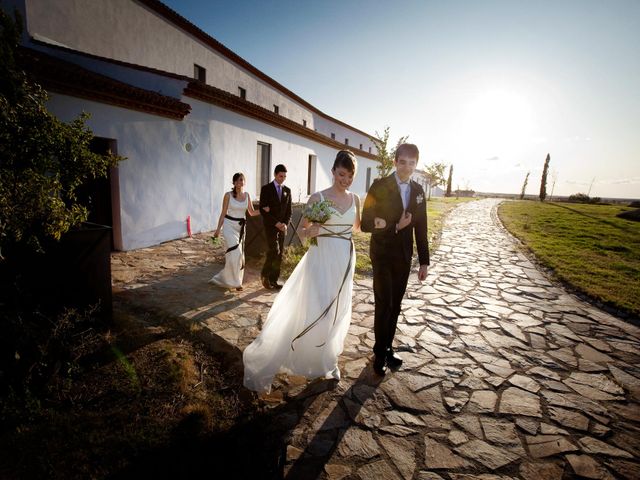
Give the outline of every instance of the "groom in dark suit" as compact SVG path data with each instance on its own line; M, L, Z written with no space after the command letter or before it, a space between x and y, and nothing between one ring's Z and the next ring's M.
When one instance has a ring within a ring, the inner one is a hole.
M262 284L266 289L279 289L283 286L277 283L280 273L284 243L288 224L291 217L291 192L289 188L283 185L286 178L287 170L284 165L280 164L274 168L274 180L261 188L259 207L262 215L268 250L261 274Z
M419 265L418 278L421 282L426 279L429 262L426 204L426 200L423 188L410 178L416 168L419 155L418 148L412 144L401 144L396 150L394 164L396 171L387 177L376 180L370 187L364 203L361 224L362 231L372 233L370 244L370 256L373 269L373 284L375 304L375 314L374 329L375 337L374 352L375 356L373 368L378 375L385 375L387 367L396 368L402 365L402 359L395 354L392 345L396 329L397 320L401 310L401 302L405 292L412 262L414 236L418 253Z

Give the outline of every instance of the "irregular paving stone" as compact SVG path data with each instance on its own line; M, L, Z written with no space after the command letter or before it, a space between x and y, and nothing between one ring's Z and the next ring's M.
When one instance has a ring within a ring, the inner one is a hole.
M541 393L549 405L572 408L585 413L603 423L608 423L609 411L600 404L576 394L564 394L548 391L542 391ZM618 407L612 406L613 409Z
M445 480L441 476L435 473L431 472L420 471L418 475L417 480Z
M449 475L452 480L514 480L513 477L499 475L487 474L479 474L481 475L473 474L474 475L468 474L459 474L451 473Z
M561 379L559 375L555 372L546 368L542 367L533 367L526 372L533 375L535 375L542 376L553 380L560 381Z
M387 395L393 404L402 409L424 412L432 412L433 406L421 399L406 386L396 378L391 378L382 384L382 389Z
M620 431L621 430L616 431L616 432L610 440L614 444L619 447L633 454L640 459L640 430L628 424L624 426L628 428L633 428L634 432L628 432L624 430Z
M611 395L596 388L594 388L581 382L576 381L572 378L563 380L563 384L564 383L578 393L585 397L589 399L598 401L603 400L619 400L623 399L623 397Z
M350 424L350 421L346 414L339 405L337 401L333 401L319 414L313 422L312 427L311 427L313 431L326 430L337 428L344 428Z
M530 378L522 375L516 374L509 378L508 381L515 386L523 389L533 393L537 393L540 389L539 384Z
M578 476L594 479L612 479L614 478L609 472L590 456L586 455L580 455L570 454L565 456L574 471Z
M509 450L493 446L481 440L472 440L469 442L456 448L456 451L465 457L473 459L494 470L517 460L519 456Z
M401 425L393 425L391 426L386 426L380 427L381 431L394 435L402 437L415 434L418 431Z
M594 423L592 427L591 433L594 435L601 437L608 435L611 430L610 428L606 427L605 426L598 423Z
M438 442L427 437L424 438L425 446L425 466L429 469L451 469L466 468L472 466L469 462L461 457L453 453L452 450Z
M587 345L581 343L575 349L577 354L586 359L597 363L600 362L606 363L613 362L613 358Z
M508 387L502 394L499 408L499 412L505 414L513 414L536 417L540 417L542 416L541 412L540 401L537 395L528 392L515 387Z
M613 365L609 364L608 367L614 377L618 383L622 385L624 388L640 397L640 379Z
M480 419L484 432L486 440L493 443L501 444L517 455L522 456L526 455L516 431L515 424L510 421L486 417L482 417Z
M519 417L514 420L517 426L531 435L535 435L539 429L540 423L536 420L531 418L525 417Z
M450 430L452 427L451 422L448 420L439 416L433 415L422 415L421 417L429 431L436 430Z
M467 435L463 432L455 429L450 432L448 436L448 440L454 445L457 446L466 442L470 440L469 439Z
M440 388L436 386L430 389L423 390L416 393L416 396L420 399L423 404L427 406L428 410L432 413L443 416L447 415L446 409L444 406Z
M440 378L429 377L421 375L412 374L404 373L405 372L397 374L397 378L407 385L413 392L429 387L442 381L442 379Z
M520 465L519 472L524 480L561 480L563 476L563 468L554 463L548 462L535 463L527 462Z
M562 425L567 427L586 431L588 428L589 422L588 418L581 414L570 410L550 406L547 410L551 419Z
M626 479L631 480L635 480L640 478L640 464L618 459L611 459L606 462L606 465L613 470L619 475Z
M591 374L580 372L573 372L570 376L568 380L590 386L599 390L615 395L623 395L625 391L615 383L602 374Z
M414 446L412 442L404 439L391 436L382 436L379 440L385 450L405 480L410 480L413 476L416 465Z
M327 480L340 480L345 477L349 476L351 472L351 468L348 466L337 464L327 464L324 468L327 475Z
M526 436L529 451L531 456L535 458L542 458L570 451L575 451L579 449L564 437L557 435L537 435L535 436Z
M553 350L546 351L548 354L559 360L572 367L577 368L578 363L576 358L573 354L570 349L564 348L563 349Z
M514 373L513 369L490 364L482 364L483 367L487 370L505 379L510 376Z
M479 420L477 416L473 415L459 415L454 418L454 423L465 430L478 438L483 438L482 432L482 428Z
M495 406L497 400L497 396L494 391L488 390L482 390L480 391L474 391L469 401L466 409L468 412L485 413L494 412Z
M597 454L601 454L615 457L630 458L635 458L632 454L624 450L612 446L602 441L589 437L581 437L578 442L582 451L586 453Z
M568 434L570 433L565 430L549 424L542 422L541 421L540 428L540 433L544 435L570 435Z
M459 412L469 400L469 395L466 391L456 390L451 390L446 392L444 396L444 400L445 404L449 407L450 411L455 412Z
M359 429L360 428L349 428L342 438L338 447L338 452L343 457L357 456L365 458L370 458L374 457L380 453L380 449L375 441L371 432Z
M406 412L391 411L389 412L385 412L384 415L390 423L403 425L418 426L425 426L425 422L418 417Z
M379 461L362 466L356 471L361 480L369 480L373 479L380 480L401 480L395 473L385 460L379 460Z
M515 338L523 342L527 342L527 339L519 327L513 324L506 321L500 321L498 322L504 331L505 331Z

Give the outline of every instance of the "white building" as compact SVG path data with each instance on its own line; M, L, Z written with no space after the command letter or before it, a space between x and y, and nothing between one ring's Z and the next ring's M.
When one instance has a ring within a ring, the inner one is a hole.
M375 144L371 135L327 115L264 74L184 18L157 0L13 0L2 3L7 12L16 8L22 13L25 24L22 55L24 67L52 96L47 108L62 120L70 121L84 110L92 115L87 123L97 138L96 149L110 149L127 158L112 171L109 180L96 188L101 191L101 217L95 220L113 226L114 248L126 251L186 236L186 219L190 216L192 233L212 230L218 221L223 193L231 188L231 177L236 171L246 174L246 189L256 200L261 185L272 179L273 166L282 162L288 168L287 185L291 188L294 201L304 202L311 193L331 185L330 169L337 151L347 147L357 155L360 168L352 189L363 196L376 175Z

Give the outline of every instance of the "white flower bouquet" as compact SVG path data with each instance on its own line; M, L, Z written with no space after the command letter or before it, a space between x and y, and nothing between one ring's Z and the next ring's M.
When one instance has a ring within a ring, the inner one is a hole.
M312 223L323 224L331 217L333 204L331 201L323 200L322 201L306 205L303 211L303 217ZM317 245L317 237L312 237L310 241L312 245Z

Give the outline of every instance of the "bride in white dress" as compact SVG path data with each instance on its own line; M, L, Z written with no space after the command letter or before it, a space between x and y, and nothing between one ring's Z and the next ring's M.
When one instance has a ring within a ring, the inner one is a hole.
M351 237L353 231L358 231L360 224L360 201L358 196L348 191L356 172L356 158L351 151L339 151L332 169L334 182L332 187L312 195L309 199L308 205L325 200L332 201L332 215L323 225L311 223L305 218L298 231L301 237L316 237L318 245L311 245L286 282L274 302L260 334L244 351L244 386L258 392L270 392L274 376L279 372L314 378L318 377L340 379L340 373L337 362L351 321L353 277L355 265L355 250Z
M254 210L248 193L243 191L245 180L243 173L236 173L233 177L233 189L224 195L222 209L214 236L215 238L219 237L221 228L223 228L223 234L227 248L225 255L225 267L210 279L209 283L224 288L234 288L241 291L244 272L244 238L247 210L251 216L257 216L261 212Z

